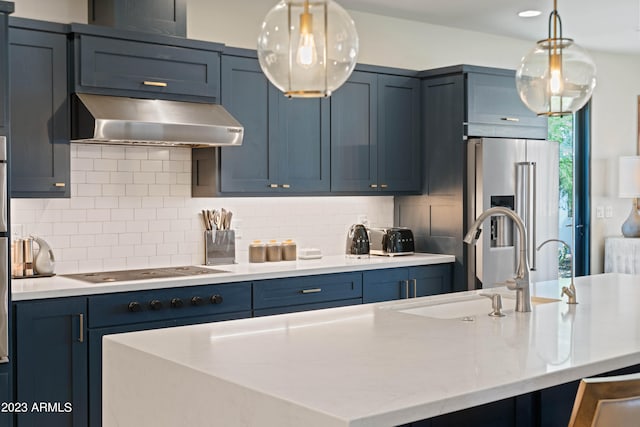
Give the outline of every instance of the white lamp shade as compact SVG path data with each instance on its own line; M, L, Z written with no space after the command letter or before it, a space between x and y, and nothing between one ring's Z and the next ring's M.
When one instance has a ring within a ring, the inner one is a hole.
M624 198L640 198L640 156L628 156L619 158L619 178L618 183L619 193L619 197Z
M356 64L359 46L359 42L354 22L346 11L339 5L331 0L313 0L308 3L308 14L305 21L302 17L305 12L305 1L281 0L265 17L258 39L257 49L260 66L270 82L289 97L319 97L328 96L345 82L352 72Z

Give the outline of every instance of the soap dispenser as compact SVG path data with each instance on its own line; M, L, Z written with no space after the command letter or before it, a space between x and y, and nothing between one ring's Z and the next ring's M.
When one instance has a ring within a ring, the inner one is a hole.
M43 239L37 236L32 236L33 240L35 241L38 246L38 251L34 258L34 269L36 274L41 275L52 275L54 271L55 263L55 258L53 254L52 250L48 243Z

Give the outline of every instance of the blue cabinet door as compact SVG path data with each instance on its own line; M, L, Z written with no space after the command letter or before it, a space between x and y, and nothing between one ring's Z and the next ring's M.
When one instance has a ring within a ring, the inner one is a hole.
M426 296L452 292L451 271L451 264L435 265L367 271L363 272L363 303L370 303Z
M328 99L289 99L280 94L278 98L279 107L277 113L277 140L272 142L277 144L279 153L279 165L278 183L281 193L313 193L328 192L330 188L330 107ZM272 126L276 124L271 120Z
M393 268L395 269L373 270L363 272L363 303L371 303L408 298L410 289L409 276L409 268Z
M547 117L537 115L526 107L519 97L515 82L515 72L508 70L495 70L489 69L484 72L471 72L466 75L466 104L467 110L468 136L502 137L542 139L547 139Z
M10 104L12 121L11 128L11 197L70 197L70 166L69 121L67 79L67 34L11 27L9 31L10 45L9 53L10 61L10 79L11 95Z
M87 346L85 321L87 312L85 297L30 302L22 302L15 304L15 323L16 335L14 356L16 381L16 402L27 402L29 406L43 402L61 406L60 412L43 412L31 411L17 415L16 420L19 427L34 427L47 426L53 427L84 426L88 425L87 410L88 401L87 362ZM70 412L64 411L71 408Z
M278 110L278 97L282 96L273 86L269 84L256 59L223 55L221 69L221 96L222 104L244 127L244 140L240 147L221 147L221 167L220 186L222 192L254 192L259 193L268 191L273 185L278 186L278 154L273 144L269 144L277 135L277 131L270 121L270 112Z
M378 80L378 187L381 191L396 192L413 192L418 193L421 189L421 178L420 161L421 157L420 136L420 81L416 78L380 74Z
M6 135L8 132L4 129L7 125L9 121L8 116L8 87L9 89L8 82L8 31L7 14L0 10L0 135ZM14 7L12 3L10 7Z
M0 364L0 405L6 403L13 402L12 396L12 392L10 372L10 364L6 363L4 364ZM8 411L0 411L0 425L10 427L12 424L12 413Z
M328 192L330 188L330 108L328 99L288 99L269 83L262 71L256 58L226 55L222 58L222 103L243 125L245 129L243 144L238 147L222 147L220 165L221 169L220 188L222 193L252 193L281 195L297 193L317 193Z
M347 82L331 95L331 190L337 192L361 192L376 191L378 184L378 164L377 129L378 105L377 74L365 72L353 72Z
M452 286L452 264L435 265L414 267L409 267L409 276L412 283L415 287L410 290L411 296L418 297L448 293L453 291Z

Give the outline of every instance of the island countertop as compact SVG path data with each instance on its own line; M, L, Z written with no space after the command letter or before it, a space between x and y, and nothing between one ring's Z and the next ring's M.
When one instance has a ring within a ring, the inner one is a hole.
M563 301L534 305L532 313L510 313L501 319L477 315L472 323L454 319L440 319L402 313L402 307L436 304L454 298L465 298L479 291L420 298L410 303L399 301L108 336L104 338L103 392L104 426L203 426L211 424L229 426L384 426L397 425L471 407L640 363L640 276L605 274L575 279L579 305L569 305ZM556 281L532 284L532 295L558 299L561 285Z
M212 269L212 274L172 278L155 278L147 280L112 282L97 284L87 283L60 275L48 278L12 279L12 301L101 294L106 293L121 292L191 286L303 276L380 269L451 263L456 259L453 255L417 253L412 255L391 257L374 256L359 259L348 258L343 255L326 256L320 259L259 263L243 263L200 267ZM215 270L222 271L215 274Z

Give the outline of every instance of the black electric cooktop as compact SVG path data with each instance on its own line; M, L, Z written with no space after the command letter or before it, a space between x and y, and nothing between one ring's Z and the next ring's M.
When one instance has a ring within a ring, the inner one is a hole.
M195 266L180 266L178 267L153 268L130 270L111 271L86 273L66 274L62 276L94 284L124 281L146 280L153 279L183 277L205 275L209 274L226 273L227 271Z

